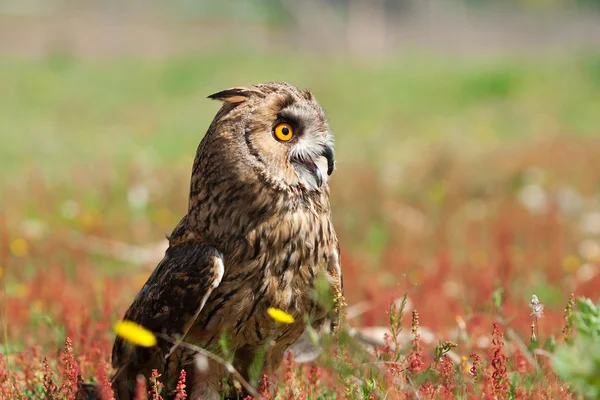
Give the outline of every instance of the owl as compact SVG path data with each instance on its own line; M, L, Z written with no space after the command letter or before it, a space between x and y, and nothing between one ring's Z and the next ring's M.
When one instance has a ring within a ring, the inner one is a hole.
M257 357L264 355L260 373L272 373L279 365L287 349L301 337L309 324L318 329L338 319L337 311L317 300L314 291L319 279L332 289L331 293L342 293L342 279L338 241L331 219L328 179L334 169L333 138L324 112L311 93L286 83L267 83L224 90L208 97L224 102L198 146L192 171L188 210L169 237L169 248L123 317L157 333L159 344L150 348L133 346L117 337L113 346L112 363L116 371L112 380L113 389L120 400L132 399L137 375L149 377L153 369L157 370L167 390L174 390L181 369L187 372L187 388L190 398L219 399L232 393L223 393L223 379L228 379L228 372L222 365L209 359L205 368L198 368L194 351L165 338L174 338L222 355L224 338L235 369L247 379L252 364ZM268 315L271 306L292 315L294 322L289 324L278 323Z

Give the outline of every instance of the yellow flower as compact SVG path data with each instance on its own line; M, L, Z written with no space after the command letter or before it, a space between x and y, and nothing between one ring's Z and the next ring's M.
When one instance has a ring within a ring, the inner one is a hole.
M461 358L461 364L462 370L466 373L470 373L470 369L471 367L467 361L467 357L463 355Z
M295 322L295 321L292 315L280 309L279 309L271 307L267 310L268 313L276 322L288 324Z
M0 265L0 280L3 276L4 270Z
M115 323L113 328L117 335L129 342L136 345L144 347L151 347L157 344L156 338L152 332L133 322L134 321L123 320Z
M28 254L28 244L26 240L22 238L15 238L10 244L10 250L13 255L17 257L22 257Z

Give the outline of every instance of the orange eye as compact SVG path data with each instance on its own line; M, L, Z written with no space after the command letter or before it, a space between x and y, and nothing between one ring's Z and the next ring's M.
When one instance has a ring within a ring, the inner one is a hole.
M276 138L281 141L286 142L292 139L294 132L293 134L293 129L290 124L286 123L280 123L276 125L274 129L274 133Z

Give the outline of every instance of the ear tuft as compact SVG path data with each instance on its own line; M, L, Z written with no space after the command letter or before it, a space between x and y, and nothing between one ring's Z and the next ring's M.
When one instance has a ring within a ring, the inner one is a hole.
M227 89L208 96L209 100L210 99L218 100L230 103L238 103L242 102L246 100L250 97L254 95L258 95L260 97L264 97L264 93L261 92L258 88L254 87L235 87L233 88Z

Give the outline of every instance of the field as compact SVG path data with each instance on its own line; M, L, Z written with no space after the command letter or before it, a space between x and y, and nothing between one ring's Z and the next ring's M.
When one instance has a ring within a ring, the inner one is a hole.
M163 255L165 238L186 211L190 170L197 145L219 105L205 96L235 85L282 79L311 90L326 110L336 138L337 170L331 178L333 216L341 242L348 325L315 362L298 367L287 359L279 377L266 377L259 392L268 398L564 398L595 397L599 393L600 347L597 333L582 343L585 318L596 311L590 306L577 313L574 298L588 297L597 303L600 268L600 57L578 56L567 60L455 61L415 56L379 64L278 53L206 54L150 62L136 59L88 62L61 52L36 61L0 59L0 262L3 290L1 311L4 343L0 367L1 398L73 398L77 378L104 381L110 373L110 350L114 336L112 328ZM534 294L544 306L532 304Z

